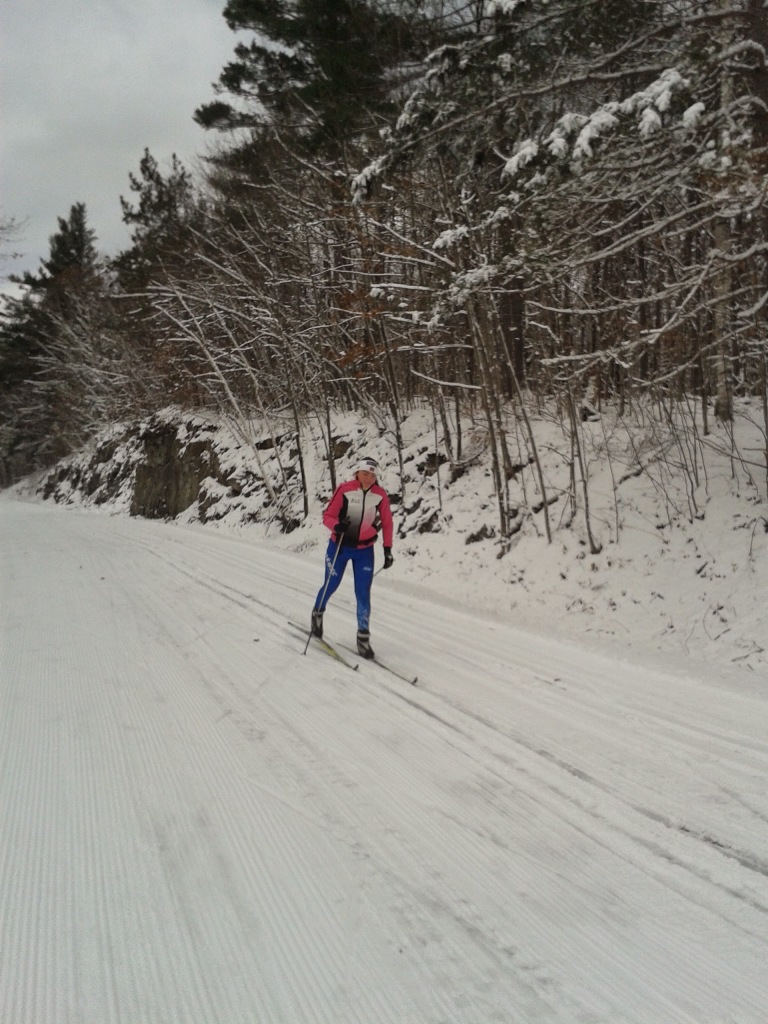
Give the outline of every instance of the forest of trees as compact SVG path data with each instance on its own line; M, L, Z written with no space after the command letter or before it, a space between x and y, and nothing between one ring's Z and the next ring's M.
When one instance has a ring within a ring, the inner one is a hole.
M99 257L82 203L61 220L38 274L25 276L26 294L6 308L0 330L0 456L5 484L76 449L106 423L140 416L171 404L221 410L245 432L253 419L268 424L272 416L325 423L332 408L357 409L383 417L393 432L416 403L432 408L448 459L462 462L460 416L468 411L485 426L499 505L499 529L506 534L504 487L514 469L507 442L512 422L536 454L532 417L546 407L571 430L578 458L578 427L585 410L656 417L690 437L707 436L714 418L727 426L740 398L754 401L768 435L768 9L762 0L272 0L228 0L223 13L230 27L248 35L221 73L216 96L193 115L219 139L203 180L196 182L177 160L164 172L148 150L121 203L132 245L112 260Z

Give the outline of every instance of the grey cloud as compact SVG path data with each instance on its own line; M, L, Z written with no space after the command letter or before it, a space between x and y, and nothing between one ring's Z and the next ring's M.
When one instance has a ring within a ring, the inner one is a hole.
M121 222L119 196L129 194L128 173L136 170L146 146L164 167L175 152L188 167L207 149L211 140L191 119L196 107L213 97L212 85L237 42L221 15L225 0L133 0L129 4L113 0L59 0L55 3L24 0L5 0L2 16L2 140L0 144L0 214L25 222L21 238L13 245L24 257L13 262L3 258L0 277L35 269L48 252L48 239L74 202L85 202L100 251L112 254L129 241L126 227Z

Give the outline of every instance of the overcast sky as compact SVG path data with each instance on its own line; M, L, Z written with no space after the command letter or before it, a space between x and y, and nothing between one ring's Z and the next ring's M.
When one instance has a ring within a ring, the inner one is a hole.
M0 7L0 217L16 219L23 227L20 236L0 254L0 289L9 274L36 269L49 252L49 239L75 202L85 202L100 253L113 254L129 242L128 230L121 220L120 195L130 197L129 172L136 173L146 146L165 172L174 152L190 170L214 139L191 120L196 107L214 97L212 84L231 57L239 36L229 30L222 15L226 0L2 0ZM23 255L9 260L11 248Z

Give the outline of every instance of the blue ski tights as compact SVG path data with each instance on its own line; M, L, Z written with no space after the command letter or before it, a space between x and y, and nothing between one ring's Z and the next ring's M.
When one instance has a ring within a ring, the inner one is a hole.
M357 603L357 622L359 631L368 632L371 612L371 589L373 577L374 557L373 545L363 548L350 547L342 545L331 574L331 568L338 543L332 539L326 551L324 580L316 598L315 607L322 612L328 601L340 584L348 563L352 562L355 592Z

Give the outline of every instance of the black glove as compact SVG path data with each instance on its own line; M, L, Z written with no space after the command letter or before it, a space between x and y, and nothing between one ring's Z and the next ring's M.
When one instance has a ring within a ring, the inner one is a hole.
M334 538L338 541L342 539L346 533L350 525L350 519L340 519L334 527L333 532Z
M392 555L391 547L384 547L384 561L383 568L386 569L390 568L392 566L394 559Z

